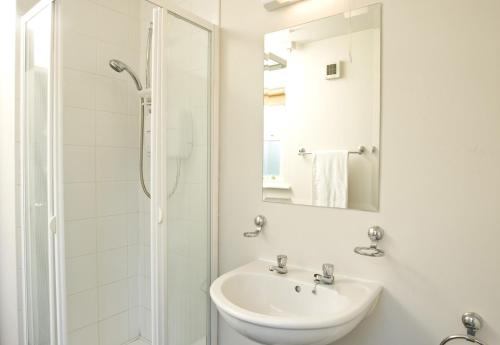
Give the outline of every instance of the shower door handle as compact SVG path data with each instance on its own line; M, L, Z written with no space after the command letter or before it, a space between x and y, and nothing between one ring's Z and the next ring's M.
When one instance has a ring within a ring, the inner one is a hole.
M51 216L48 223L48 228L49 230L52 234L56 234L56 216Z
M160 206L158 209L158 224L161 224L163 221L163 214L162 209Z

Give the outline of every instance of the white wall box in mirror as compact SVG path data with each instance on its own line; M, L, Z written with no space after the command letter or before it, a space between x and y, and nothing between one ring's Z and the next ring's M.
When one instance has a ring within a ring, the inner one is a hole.
M380 81L381 31L381 4L375 4L267 34L264 38L264 114L263 171L263 200L317 206L356 209L374 211L378 210L379 194Z

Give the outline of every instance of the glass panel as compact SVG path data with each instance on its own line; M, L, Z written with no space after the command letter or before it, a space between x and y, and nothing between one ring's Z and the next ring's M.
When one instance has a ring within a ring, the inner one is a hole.
M23 74L24 81L25 131L25 169L24 173L25 185L25 225L27 308L27 322L28 336L27 343L31 345L50 345L50 324L49 253L48 249L50 238L48 234L48 159L47 154L48 150L49 88L49 76L51 56L51 9L49 5L30 19L26 24L25 51L26 67Z
M167 90L168 164L167 181L169 197L167 208L167 294L166 308L168 345L204 345L209 343L209 305L208 288L210 281L210 221L209 217L210 175L209 163L210 141L210 45L211 33L192 23L169 13L167 19L166 35L167 45Z

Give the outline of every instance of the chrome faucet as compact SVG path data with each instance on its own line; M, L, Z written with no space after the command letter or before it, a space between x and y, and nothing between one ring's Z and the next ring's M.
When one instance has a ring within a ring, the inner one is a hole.
M332 285L334 282L334 274L333 276L334 269L334 265L329 263L322 264L322 268L323 274L314 274L314 282L317 284L321 284Z
M285 255L278 255L277 258L277 266L270 266L269 269L270 271L274 271L280 274L285 274L289 271L288 270L286 266L287 262L287 256Z

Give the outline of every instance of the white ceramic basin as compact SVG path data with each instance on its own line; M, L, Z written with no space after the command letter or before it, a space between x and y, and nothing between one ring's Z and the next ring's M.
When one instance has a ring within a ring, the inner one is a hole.
M344 336L357 326L376 304L383 287L377 283L359 279L336 276L334 286L318 285L316 294L312 293L314 272L291 266L288 273L284 275L269 271L270 262L258 260L223 275L214 281L210 289L210 295L221 315L228 324L241 334L259 343L271 345L327 345Z

